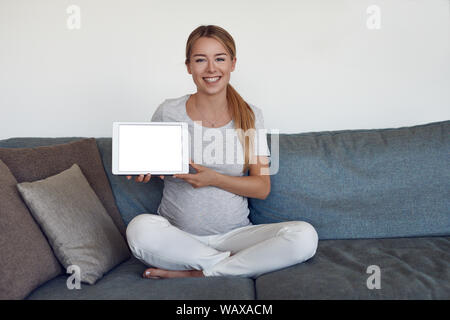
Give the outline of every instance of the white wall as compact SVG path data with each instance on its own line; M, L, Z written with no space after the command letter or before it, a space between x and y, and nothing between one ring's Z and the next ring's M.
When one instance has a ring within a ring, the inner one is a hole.
M381 128L406 126L450 119L450 0L352 0L277 0L232 0L222 1L200 0L181 1L107 0L0 0L0 139L31 136L50 137L67 136L110 137L112 121L149 121L154 110L166 98L179 97L196 89L184 65L185 43L190 32L200 24L216 24L230 31L237 44L237 67L230 81L246 100L263 109L267 128L286 133L332 130ZM73 4L81 8L81 30L70 30L67 26L67 7ZM374 16L366 11L370 5L376 5L381 9L380 29L370 30L366 21Z

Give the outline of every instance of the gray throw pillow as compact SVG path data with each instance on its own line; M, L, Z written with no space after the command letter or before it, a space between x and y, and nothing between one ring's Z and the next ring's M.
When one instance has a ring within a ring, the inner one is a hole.
M81 281L93 284L112 268L129 257L128 247L116 226L86 179L79 166L75 163L72 167L60 173L42 180L31 182L25 182L17 184L18 189L36 220L46 235L57 258L65 268L74 265L79 266L81 273Z

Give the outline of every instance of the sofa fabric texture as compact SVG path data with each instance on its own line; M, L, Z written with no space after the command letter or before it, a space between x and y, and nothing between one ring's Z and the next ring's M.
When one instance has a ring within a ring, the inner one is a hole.
M129 258L129 253L127 244L83 174L78 165L74 164L71 168L50 177L32 182L24 182L16 185L28 207L46 235L49 242L58 259L66 269L70 266L75 265L80 269L81 281L93 284L108 271L121 262Z
M25 205L22 200L16 186L17 182L7 166L0 159L0 300L7 299L23 299L33 290L40 285L57 276L63 271L51 248L45 236Z

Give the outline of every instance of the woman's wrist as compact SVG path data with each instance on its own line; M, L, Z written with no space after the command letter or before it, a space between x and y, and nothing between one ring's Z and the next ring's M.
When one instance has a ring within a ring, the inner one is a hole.
M211 184L211 186L220 187L221 181L223 178L223 174L220 173L216 171L213 171L214 173Z

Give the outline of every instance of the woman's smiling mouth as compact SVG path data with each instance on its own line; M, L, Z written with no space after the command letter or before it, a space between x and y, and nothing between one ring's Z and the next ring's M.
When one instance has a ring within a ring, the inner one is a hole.
M203 80L208 83L215 83L219 81L221 77L222 76L218 76L214 77L203 77Z

